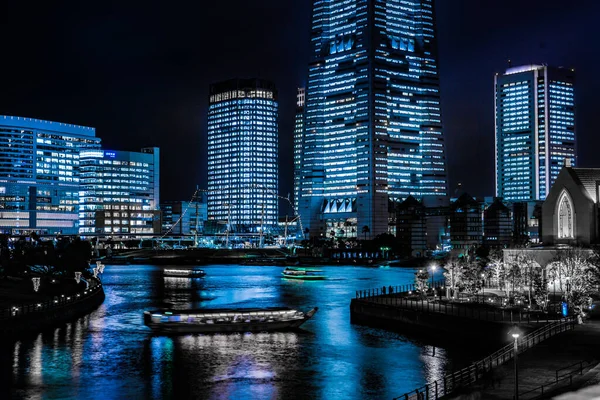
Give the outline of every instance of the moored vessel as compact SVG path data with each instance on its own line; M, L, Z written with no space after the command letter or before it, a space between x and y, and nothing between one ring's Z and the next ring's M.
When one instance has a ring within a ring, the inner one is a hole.
M282 273L283 277L288 279L309 280L322 280L326 279L326 276L322 275L322 270L307 268L295 268L287 267Z
M295 329L299 327L316 313L317 307L305 313L294 309L279 307L271 308L210 309L166 310L144 311L144 324L155 331L169 333L208 333L231 332L263 332Z
M203 277L207 274L203 270L199 269L188 269L181 268L177 269L163 269L163 276L170 277L187 277L194 278Z

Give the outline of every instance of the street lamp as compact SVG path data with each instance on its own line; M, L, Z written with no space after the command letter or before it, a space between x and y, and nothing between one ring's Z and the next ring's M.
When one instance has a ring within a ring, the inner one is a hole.
M434 277L435 271L437 267L438 266L432 265L434 266L431 266L432 273L431 280L431 287L434 292L434 296L435 298L434 283Z
M520 335L520 332L515 328L513 328L512 332L511 330L511 335L514 339L514 372L515 376L514 395L514 400L518 400L519 396L518 389L518 339Z

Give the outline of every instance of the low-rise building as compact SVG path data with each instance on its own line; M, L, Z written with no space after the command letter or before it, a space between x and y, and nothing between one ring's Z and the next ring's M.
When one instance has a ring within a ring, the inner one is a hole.
M131 236L159 234L161 230L159 204L160 199L159 192L159 148L143 148L140 152L101 150L83 150L80 155L81 183L80 194L79 233L86 236L97 235L110 235Z
M482 222L483 207L482 203L467 193L464 193L450 204L449 210L450 230L450 239L453 250L461 251L481 246L483 242L483 220Z
M207 219L207 204L205 200L194 200L192 201L164 201L160 206L162 217L162 230L163 234L181 235L192 235L195 233L202 234L204 231L204 224Z
M503 203L501 198L496 197L491 204L484 211L484 217L483 221L484 225L483 238L484 245L493 249L499 249L507 247L512 243L512 227L511 210Z

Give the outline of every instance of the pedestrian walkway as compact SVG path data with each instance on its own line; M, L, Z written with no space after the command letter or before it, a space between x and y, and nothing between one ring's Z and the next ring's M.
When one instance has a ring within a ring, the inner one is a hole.
M569 379L554 386L547 386L544 391L548 395L543 398L550 398L561 393L573 391L579 388L600 383L600 366L596 368L600 360L600 321L588 321L581 325L577 325L574 330L563 333L547 340L520 354L518 360L519 393L523 393L539 387L555 380L557 370L584 361L583 375L573 375L572 386L567 386ZM483 380L471 386L462 394L452 395L451 399L514 399L515 377L514 362L509 362L496 368ZM520 400L532 399L535 395L539 395L540 391L526 395L519 395ZM560 397L561 400L572 399L569 397ZM507 344L512 339L507 337ZM588 399L593 397L584 397Z

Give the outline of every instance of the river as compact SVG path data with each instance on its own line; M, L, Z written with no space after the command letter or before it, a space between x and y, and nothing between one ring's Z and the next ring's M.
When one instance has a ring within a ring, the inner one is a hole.
M461 350L437 348L394 332L350 324L349 303L357 290L414 282L414 270L405 268L373 268L349 266L322 267L329 279L322 281L294 281L281 278L282 267L270 266L212 265L203 267L207 274L205 278L169 278L161 276L163 267L143 265L107 265L102 276L107 299L97 310L73 322L22 340L3 342L0 346L0 372L3 377L2 391L16 399L364 399L391 399L441 376L463 357ZM298 332L163 336L153 334L143 325L142 314L144 310L168 307L181 308L262 307L285 306L307 311L317 305L320 310Z

